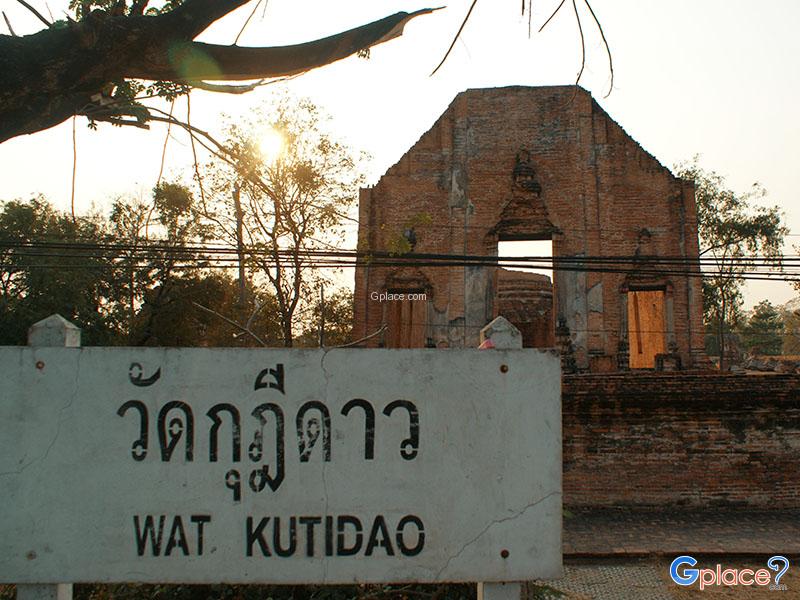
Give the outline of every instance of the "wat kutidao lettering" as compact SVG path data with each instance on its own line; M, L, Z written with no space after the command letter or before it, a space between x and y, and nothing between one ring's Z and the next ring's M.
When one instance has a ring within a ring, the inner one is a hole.
M319 583L433 581L514 581L556 573L560 567L561 484L559 367L557 357L542 351L297 350L75 348L0 348L0 503L0 583L100 581L214 583Z

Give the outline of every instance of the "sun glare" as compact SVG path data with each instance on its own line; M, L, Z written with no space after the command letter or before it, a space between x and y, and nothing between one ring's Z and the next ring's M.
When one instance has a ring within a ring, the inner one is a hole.
M273 162L279 157L283 150L284 146L284 139L282 134L277 130L270 128L265 131L260 138L259 145L259 149L263 159L267 162Z

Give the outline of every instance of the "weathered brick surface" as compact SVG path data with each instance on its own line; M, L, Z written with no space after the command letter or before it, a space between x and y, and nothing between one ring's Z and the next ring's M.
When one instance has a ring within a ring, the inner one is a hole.
M546 275L505 269L497 269L497 292L494 305L497 315L502 315L521 331L524 347L553 347L555 343L554 336L552 283Z
M514 87L465 91L458 95L429 131L371 188L361 191L360 202L359 249L391 250L393 241L421 215L429 217L428 223L415 223L417 253L496 254L498 240L516 237L552 239L555 257L606 256L643 257L623 265L625 273L557 271L553 279L554 318L564 318L574 339L578 368L616 365L621 343L627 339L626 289L657 286L666 291L669 313L664 326L668 343L676 346L684 366L697 366L703 353L700 279L652 268L645 258L651 255L696 259L698 251L694 192L691 184L676 178L624 132L583 89L573 86L553 87ZM426 338L438 346L477 346L479 329L496 315L497 276L494 268L466 267L391 269L373 265L356 269L354 338L361 338L380 328L386 318L386 307L370 299L371 292L406 286L428 289ZM518 154L527 149L541 187L540 196L514 185L512 175Z
M563 484L565 505L575 507L630 506L678 506L745 505L760 508L800 508L800 375L723 375L674 373L669 375L618 374L565 376L563 380Z

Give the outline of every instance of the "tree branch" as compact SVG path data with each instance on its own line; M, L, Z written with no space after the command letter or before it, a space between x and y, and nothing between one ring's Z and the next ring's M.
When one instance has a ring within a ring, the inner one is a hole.
M158 80L200 80L231 81L283 77L300 73L341 60L361 50L388 41L401 35L407 22L415 17L432 12L437 9L423 9L412 13L400 12L375 22L311 42L279 47L252 47L224 46L199 42L189 42L173 47L168 51L159 48L157 52L149 52L136 63L129 66L125 71L125 77L137 79Z
M611 50L606 38L604 30L599 20L595 14L588 0L585 0L585 4L590 12L592 17L594 20L600 33L607 55L610 74L609 91L604 97L605 98L609 96L613 90L614 82L614 70Z
M209 92L235 94L237 95L247 93L255 89L263 84L263 80L257 82L243 85L233 85L215 84L202 81L186 81L185 83L194 88Z
M572 0L573 7L577 25L580 36L581 48L581 65L575 83L577 87L585 68L586 52L585 43L585 39L579 13L577 7L576 0Z
M561 1L557 7L539 29L538 31L541 33L543 29L544 29L560 10L564 4L566 0L561 0Z
M437 72L447 59L460 36L474 8L477 3L477 0L473 0L467 13L459 28L450 45L444 56L436 68L432 71L431 76Z
M342 345L329 348L329 349L344 348L352 347L362 343L383 333L388 328L387 324L383 324L380 328L371 334L354 341L347 344Z
M150 0L135 0L132 5L130 11L130 15L139 16L143 15L146 8Z
M9 31L12 37L18 37L13 28L5 12L3 10L2 15Z
M249 335L262 346L266 347L268 345L261 338L245 326L243 326L229 318L214 310L206 307L194 301L191 303L198 308L221 319L236 328Z
M247 0L187 0L170 12L155 16L130 15L123 16L96 9L79 21L20 37L0 35L0 141L46 129L93 108L97 97L105 97L113 83L128 79L140 79L171 82L204 81L201 87L212 88L206 81L239 81L290 76L337 61L362 50L400 36L406 23L416 16L431 13L435 9L425 9L410 13L401 12L372 23L312 42L282 47L245 48L193 42L193 38L215 20L244 4ZM136 124L113 114L105 114L106 119L119 124ZM243 88L215 88L215 91L242 92ZM146 3L136 2L136 10L142 9Z
M53 26L51 22L44 18L34 7L24 0L16 0L31 12L41 21L49 28Z
M251 0L184 0L184 2L166 15L172 23L177 33L189 39L196 37L216 21L250 1Z

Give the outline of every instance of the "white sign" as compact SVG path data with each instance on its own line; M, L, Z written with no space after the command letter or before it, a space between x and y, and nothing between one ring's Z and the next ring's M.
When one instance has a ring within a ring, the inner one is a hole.
M538 350L330 350L87 348L4 348L0 349L0 583L102 582L291 583L510 581L559 576L561 564L561 426L559 357Z

